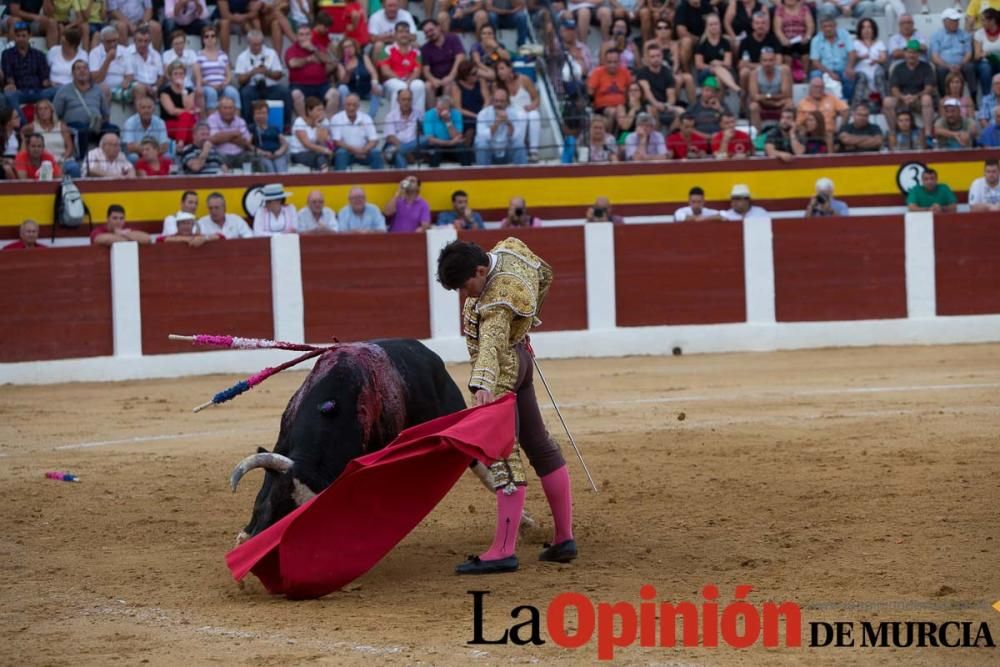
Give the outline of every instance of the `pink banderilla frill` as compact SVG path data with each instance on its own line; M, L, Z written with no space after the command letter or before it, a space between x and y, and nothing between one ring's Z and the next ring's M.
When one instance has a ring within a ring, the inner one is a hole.
M225 335L210 335L202 334L193 336L170 334L169 340L187 341L197 345L224 347L232 349L280 349L294 351L302 351L306 353L275 367L268 367L214 395L212 399L194 408L193 412L198 412L210 406L226 402L247 391L272 376L305 361L337 348L338 343L326 346L320 346L265 339L236 337Z

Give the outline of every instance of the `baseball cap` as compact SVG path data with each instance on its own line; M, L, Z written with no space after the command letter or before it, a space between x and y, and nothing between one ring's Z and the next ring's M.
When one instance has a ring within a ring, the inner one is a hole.
M815 189L817 193L829 192L833 192L834 186L832 180L826 177L822 177L817 180L815 184Z
M737 184L732 187L730 195L731 198L750 198L751 194L748 186L744 184Z
M703 87L715 88L719 88L719 84L717 79L713 76L709 76L705 78L702 84Z
M906 49L913 51L921 51L921 46L919 40L915 39L910 39L906 44Z
M186 212L179 212L174 216L175 222L192 221L196 219L194 215L190 213Z
M956 9L951 7L942 12L942 20L953 20L960 21L962 18L962 13Z
M570 29L576 29L576 21L573 19L563 19L560 24L560 27Z
M652 115L646 112L640 112L636 117L636 123L653 123L654 121Z
M961 107L961 102L956 98L948 98L943 101L943 107Z

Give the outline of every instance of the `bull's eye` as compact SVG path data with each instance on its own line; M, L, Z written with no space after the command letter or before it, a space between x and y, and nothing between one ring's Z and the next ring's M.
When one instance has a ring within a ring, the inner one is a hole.
M323 414L328 414L332 413L335 407L335 403L332 399L319 404L317 407L318 411Z

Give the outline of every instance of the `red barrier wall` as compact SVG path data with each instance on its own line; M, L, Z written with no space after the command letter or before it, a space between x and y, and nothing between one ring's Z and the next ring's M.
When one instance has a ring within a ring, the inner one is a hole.
M775 273L776 321L825 321L898 318L907 317L904 224L902 216L887 217L866 217L776 220L772 222Z
M112 355L113 351L113 329L111 311L110 260L107 248L80 247L39 250L19 250L0 253L0 313L0 363Z
M552 266L555 278L540 315L542 324L537 331L579 330L587 328L586 275L583 226L564 227L513 229L460 232L459 237L463 240L475 242L488 251L496 243L510 236L516 236L526 243L535 253Z
M203 333L273 338L273 326L270 255L270 240L265 238L234 241L216 241L194 248L181 244L160 244L139 249L140 290L142 323L142 344L144 355L207 350L167 340L168 333L194 334Z
M1000 313L1000 214L993 212L984 213L935 215L936 290L938 315L971 315Z
M353 341L379 337L405 337L426 338L430 336L430 323L426 258L426 240L424 234L388 234L303 237L300 241L305 312L305 339L314 343L328 342L335 336L342 341Z
M746 321L742 222L692 222L688 223L615 226L616 309L618 326L702 324Z

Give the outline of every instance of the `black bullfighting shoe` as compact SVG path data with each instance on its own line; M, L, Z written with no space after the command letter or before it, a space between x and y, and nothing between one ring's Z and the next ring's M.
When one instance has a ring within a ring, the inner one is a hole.
M540 561L567 563L577 558L578 554L577 547L574 539L570 539L555 545L545 543L544 547L539 556Z
M506 558L491 560L485 560L481 559L477 556L469 556L467 561L457 566L454 571L458 574L489 574L513 572L518 571L519 563L516 555L511 556Z

